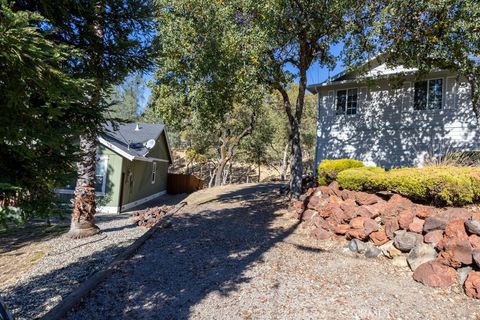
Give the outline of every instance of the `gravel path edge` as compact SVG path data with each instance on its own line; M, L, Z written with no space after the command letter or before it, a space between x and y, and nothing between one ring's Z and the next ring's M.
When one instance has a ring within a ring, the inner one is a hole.
M66 315L71 309L81 302L82 299L92 290L97 286L109 275L114 271L119 268L122 263L136 252L156 231L166 220L185 206L188 202L182 201L169 211L164 218L140 237L127 247L125 251L117 256L112 262L99 271L95 273L75 290L42 317L45 320L55 320L60 319Z

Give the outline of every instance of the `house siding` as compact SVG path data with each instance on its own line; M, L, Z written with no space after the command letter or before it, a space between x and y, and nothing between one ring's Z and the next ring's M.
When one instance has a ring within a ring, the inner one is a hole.
M153 163L149 162L136 160L132 161L124 160L123 163L122 170L125 174L125 182L123 192L122 205L134 202L154 194L161 192L166 191L167 187L168 167L170 163L163 161L154 161L156 164L156 174L155 183L151 184L151 176ZM149 156L150 157L167 160L169 159L168 150L164 133L157 140L155 147L150 151Z
M437 155L456 150L479 150L479 133L476 127L476 121L472 111L469 88L465 81L446 73L434 73L426 79L443 79L443 106L441 110L414 110L413 106L414 78L404 78L402 82L385 79L367 83L330 84L319 89L318 94L319 112L317 132L317 163L324 159L353 158L364 161L368 165L379 165L387 168L422 165L426 155ZM358 88L357 115L335 115L335 107L336 89Z

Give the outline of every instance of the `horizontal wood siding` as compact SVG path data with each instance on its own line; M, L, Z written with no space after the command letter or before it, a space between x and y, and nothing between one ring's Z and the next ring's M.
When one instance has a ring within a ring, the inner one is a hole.
M460 150L480 150L480 137L472 110L468 85L454 77L446 75L438 75L433 78L443 78L443 110L427 110L421 111L413 109L414 79L399 83L384 80L378 83L359 84L358 114L354 115L335 115L335 93L337 89L347 88L347 85L328 86L319 91L319 105L317 161L347 157L362 160L371 165L380 165L388 168L401 166L420 165L427 154L442 154L449 151ZM348 84L348 88L356 85Z

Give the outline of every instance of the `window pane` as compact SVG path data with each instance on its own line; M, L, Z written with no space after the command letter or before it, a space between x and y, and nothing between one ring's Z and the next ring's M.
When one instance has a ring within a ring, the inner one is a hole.
M98 192L103 192L103 185L105 178L106 180L105 174L106 176L106 160L104 159L99 159L101 160L97 160L96 169L96 180L95 191Z
M346 114L349 115L356 114L357 108L357 89L350 89L348 90L347 105Z
M427 81L420 81L422 82L417 82L415 83L414 104L414 109L417 110L425 110L427 105L427 89L428 85Z
M437 79L435 80L430 80L429 83L429 90L428 105L428 109L441 109L442 107L442 93L443 83L442 79Z
M347 94L346 90L341 90L337 91L336 110L336 114L339 115L345 114L346 101L347 99Z

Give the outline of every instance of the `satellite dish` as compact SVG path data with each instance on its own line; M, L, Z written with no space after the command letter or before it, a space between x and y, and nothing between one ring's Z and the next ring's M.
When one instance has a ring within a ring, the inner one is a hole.
M154 139L150 139L146 142L145 147L150 150L155 146L156 141Z

